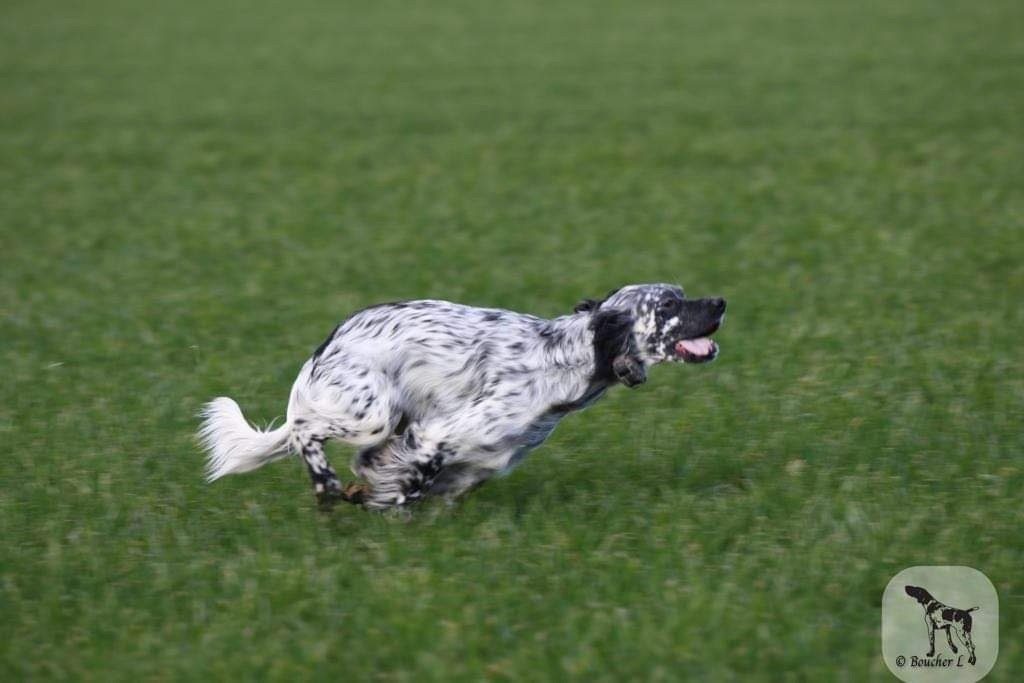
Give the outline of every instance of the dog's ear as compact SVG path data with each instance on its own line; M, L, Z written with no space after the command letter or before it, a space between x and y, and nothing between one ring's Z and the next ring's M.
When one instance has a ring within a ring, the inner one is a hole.
M633 335L635 319L629 311L620 309L599 310L593 314L590 324L593 335L593 345L595 356L595 378L608 381L621 381L628 386L635 386L646 380L646 368L638 356Z
M924 605L933 599L930 593L924 589L916 586L906 585L905 588L905 593L923 605Z

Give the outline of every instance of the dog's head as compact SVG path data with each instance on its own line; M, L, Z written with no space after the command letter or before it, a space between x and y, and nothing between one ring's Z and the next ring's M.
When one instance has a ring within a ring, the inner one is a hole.
M636 352L646 365L651 365L667 361L695 363L712 361L718 354L718 345L709 338L722 324L727 302L720 298L687 299L681 287L667 284L640 284L626 286L612 292L601 302L583 302L576 310L627 310L633 319L632 330L636 345Z
M923 588L915 586L908 585L904 587L907 595L913 598L922 605L926 605L934 600L929 592Z

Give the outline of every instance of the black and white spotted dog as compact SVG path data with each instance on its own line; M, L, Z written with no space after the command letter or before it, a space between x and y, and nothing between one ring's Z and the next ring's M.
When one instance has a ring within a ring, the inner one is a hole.
M680 287L662 284L641 284L618 288L601 301L585 300L570 314L549 320L505 310L476 308L443 301L427 300L383 304L356 312L335 328L302 368L292 388L284 425L264 432L249 426L234 400L222 396L205 405L199 437L208 454L208 479L249 471L289 454L300 454L307 465L319 501L345 500L375 509L406 505L430 494L451 499L496 475L508 471L548 437L561 418L596 401L617 381L633 387L645 381L648 366L668 361L699 363L715 359L719 347L709 338L722 322L727 303L722 298L686 299ZM324 441L337 439L359 447L351 469L364 482L343 487L324 455Z
M923 608L929 643L929 650L925 657L931 657L935 655L935 630L944 630L950 648L954 654L958 654L958 649L954 643L951 632L956 634L959 641L967 648L969 657L968 663L973 666L976 662L975 648L972 636L973 620L971 612L980 609L976 606L969 609L961 609L949 606L938 601L927 590L922 587L908 585L904 587L907 595L916 600Z

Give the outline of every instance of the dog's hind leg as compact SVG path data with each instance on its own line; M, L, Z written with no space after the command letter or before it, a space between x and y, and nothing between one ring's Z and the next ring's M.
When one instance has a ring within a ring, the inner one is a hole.
M970 633L966 633L963 638L965 646L968 648L969 656L969 664L974 665L976 662L975 648Z
M968 663L972 665L976 663L975 649L971 634L971 630L972 624L969 615L965 615L967 618L961 626L955 630L957 637L967 649L969 656Z
M297 435L295 449L304 461L310 476L318 502L322 505L328 505L338 500L345 498L339 478L327 459L324 450L325 437L306 434Z
M323 443L329 439L336 439L358 447L377 447L386 440L401 418L401 413L392 410L390 396L385 389L387 381L384 376L357 365L350 364L334 378L307 379L301 376L294 386L289 406L289 417L294 427L293 451L299 453L305 462L318 500L324 505L340 500L355 503L363 502L361 489L351 486L343 488L337 475L324 454Z
M403 434L394 436L385 444L379 447L366 449L360 452L353 467L354 472L366 481L366 485L359 491L363 505L371 509L382 509L405 506L418 501L424 497L447 461L455 455L455 450L444 442L425 441L418 434L416 428L411 427Z

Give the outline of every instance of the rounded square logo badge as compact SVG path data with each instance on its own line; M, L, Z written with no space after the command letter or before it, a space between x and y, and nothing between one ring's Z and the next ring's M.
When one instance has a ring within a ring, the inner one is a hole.
M985 677L995 664L998 654L998 636L999 610L997 593L991 581L980 571L967 566L915 566L903 570L890 580L883 593L882 606L882 654L887 667L900 680L910 682L945 682L972 683Z

